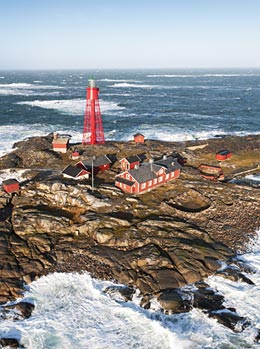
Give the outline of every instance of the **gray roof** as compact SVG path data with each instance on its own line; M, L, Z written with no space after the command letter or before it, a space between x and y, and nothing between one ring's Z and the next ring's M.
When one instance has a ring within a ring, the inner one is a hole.
M129 186L132 186L136 183L134 182L121 177L117 176L116 175L115 181L118 182L125 184Z
M121 160L126 159L130 164L136 162L140 162L146 159L146 155L144 153L140 153L142 154L131 155L124 158L119 161L123 161Z
M108 163L110 164L112 162L108 156L106 155L96 157L93 161L93 166L96 167L108 164ZM85 167L92 167L92 158L89 158L81 161Z
M153 171L153 167L152 170L150 164L147 163L140 166L139 168L130 170L128 172L138 183L142 183L157 178L157 177Z
M7 185L19 183L17 180L12 178L13 179L9 179L2 181L2 185Z
M74 178L76 177L83 171L82 168L76 167L77 166L68 165L63 171L62 173Z
M182 167L179 163L177 159L172 156L170 156L165 159L163 159L163 158L154 162L154 164L160 165L166 168L166 173L168 173L181 168Z
M132 156L125 157L125 158L130 164L136 162L140 162L140 158L136 155L132 155Z
M139 183L143 183L153 179L158 178L155 172L158 172L162 167L166 169L166 174L174 171L181 168L181 166L178 162L176 158L170 156L166 158L168 159L161 159L152 163L143 163L139 168L130 170L127 172Z

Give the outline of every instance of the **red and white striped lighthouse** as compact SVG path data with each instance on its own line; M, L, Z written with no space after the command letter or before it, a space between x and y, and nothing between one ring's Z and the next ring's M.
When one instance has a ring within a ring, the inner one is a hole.
M102 123L102 119L100 109L99 101L98 97L99 89L95 84L95 79L89 79L89 84L87 88L86 101L86 110L84 118L84 124L82 144L84 145L89 144L105 144L104 136L104 132Z

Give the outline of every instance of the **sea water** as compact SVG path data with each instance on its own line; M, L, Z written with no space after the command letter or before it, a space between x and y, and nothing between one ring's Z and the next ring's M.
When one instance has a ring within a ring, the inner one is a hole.
M129 140L135 132L141 132L148 138L173 141L196 139L203 139L231 134L240 135L260 133L260 101L259 97L260 85L260 71L255 70L223 71L174 71L151 70L147 71L66 71L20 72L0 71L0 155L10 151L14 142L35 135L44 135L54 131L70 133L74 142L81 141L85 104L85 91L88 76L94 76L100 89L100 101L106 139ZM241 333L235 333L200 311L195 309L188 313L166 316L160 312L155 301L151 310L144 310L139 305L138 290L132 302L125 302L120 299L113 299L102 290L112 283L93 279L88 273L80 274L55 273L41 278L28 286L23 299L34 303L36 308L29 319L18 321L5 320L0 322L0 336L12 336L18 338L29 349L55 349L72 348L110 349L114 348L167 349L189 348L214 349L239 349L260 347L254 342L256 328L260 328L260 238L249 247L250 252L240 257L257 272L247 276L254 281L255 285L233 282L214 276L205 281L225 296L227 306L235 307L239 315L248 317L253 324ZM259 184L259 176L248 176L246 180ZM20 179L24 175L23 171L17 171L11 176ZM1 181L11 174L6 172L0 174Z
M188 70L184 71L162 70L151 70L99 71L0 71L0 154L5 153L11 147L13 142L34 135L43 135L55 131L59 131L69 133L73 136L72 141L82 141L83 120L86 103L86 89L88 78L94 76L97 85L100 89L100 103L105 134L105 138L109 140L129 140L137 132L142 132L148 138L171 141L212 138L229 134L242 135L256 133L260 133L260 70Z
M211 319L200 310L194 309L189 313L174 315L164 315L158 309L155 301L150 310L142 309L139 305L138 291L132 302L126 302L118 297L111 297L103 290L112 283L91 278L88 273L55 273L42 277L28 286L23 300L34 303L35 309L30 318L20 321L5 320L0 322L0 336L12 336L17 338L29 349L60 349L67 348L76 349L80 348L103 349L123 348L156 349L233 349L258 348L260 346L254 340L260 327L260 233L258 237L249 247L250 251L239 258L248 264L256 273L247 275L256 285L250 285L239 282L234 282L215 276L209 277L206 281L214 288L225 296L226 306L236 308L239 315L246 317L251 321L251 325L241 333L236 333L218 323L215 319Z

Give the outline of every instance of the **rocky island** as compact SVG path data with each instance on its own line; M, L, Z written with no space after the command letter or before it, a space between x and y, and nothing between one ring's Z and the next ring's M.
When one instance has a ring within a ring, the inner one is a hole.
M248 173L259 173L260 136L255 135L242 137L235 136L219 137L205 141L181 142L168 142L148 140L143 144L110 141L103 145L93 146L71 145L67 153L58 153L52 150L52 134L45 137L33 137L15 144L13 151L0 159L0 174L8 170L11 174L23 170L23 177L19 193L11 195L0 189L0 237L1 269L0 300L1 304L21 296L24 286L42 275L52 272L76 272L89 271L93 277L112 280L127 286L116 289L126 298L130 300L135 288L140 289L143 307L149 308L151 299L156 298L166 314L188 311L193 307L197 307L235 331L238 322L242 323L242 329L248 325L248 319L238 316L235 309L225 309L223 297L215 293L203 280L214 272L235 280L252 283L242 272L250 270L235 256L245 251L248 242L255 234L260 225L260 205L259 188L240 182L237 178ZM185 158L180 177L143 194L133 195L125 193L115 186L115 177L120 171L120 158L137 154L145 154L146 159L159 158L164 154ZM94 188L91 178L79 181L62 177L62 171L67 165L76 163L70 156L77 148L83 158L113 153L115 160L110 169L94 176ZM232 158L220 164L225 176L225 181L213 181L203 177L198 168L203 163L219 166L215 153L226 148L233 152ZM182 287L193 284L191 291ZM106 292L115 292L114 288Z

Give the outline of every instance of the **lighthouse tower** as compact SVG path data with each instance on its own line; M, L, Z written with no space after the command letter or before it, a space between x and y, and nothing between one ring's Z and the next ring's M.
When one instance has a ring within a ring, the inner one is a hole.
M99 88L95 84L95 79L89 79L89 84L87 88L86 101L86 110L84 118L84 124L82 144L84 145L91 144L105 144L104 136L104 132L103 128L99 102L98 96Z

